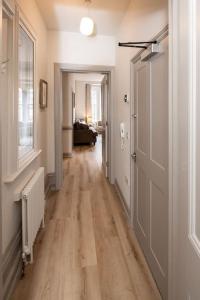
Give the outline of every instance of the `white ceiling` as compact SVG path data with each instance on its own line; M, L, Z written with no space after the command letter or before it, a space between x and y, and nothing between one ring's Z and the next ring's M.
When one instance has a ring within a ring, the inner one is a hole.
M53 30L60 30L72 32L79 32L79 27L81 18L88 15L88 10L84 0L36 0L37 3L46 23L48 29ZM89 13L93 19L95 23L96 27L96 34L109 35L115 35L120 24L124 14L128 7L130 0L92 0Z

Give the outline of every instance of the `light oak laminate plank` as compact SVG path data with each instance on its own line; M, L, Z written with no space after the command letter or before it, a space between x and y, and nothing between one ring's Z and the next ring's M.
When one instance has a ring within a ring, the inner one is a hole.
M48 199L45 217L46 223L45 229L40 232L35 243L34 256L34 264L26 267L26 275L18 284L11 300L156 300L160 299L159 294L133 232L127 221L120 202L115 192L102 174L100 151L102 145L98 144L96 148L84 146L75 148L73 158L64 159L64 185L60 191L50 194Z

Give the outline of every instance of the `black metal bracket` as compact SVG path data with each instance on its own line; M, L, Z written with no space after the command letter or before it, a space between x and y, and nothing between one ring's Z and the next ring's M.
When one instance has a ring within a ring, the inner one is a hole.
M119 43L118 46L121 47L128 47L135 48L146 49L148 48L148 44L155 44L159 43L155 40L156 41L140 42L129 42Z

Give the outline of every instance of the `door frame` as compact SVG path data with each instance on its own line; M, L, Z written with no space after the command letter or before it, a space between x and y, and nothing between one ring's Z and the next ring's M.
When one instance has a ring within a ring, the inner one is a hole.
M169 122L168 120L169 127L168 154L169 159L168 163L169 181L169 226L168 249L169 253L168 262L168 296L169 300L176 300L176 288L178 280L176 276L176 253L177 255L176 247L177 225L178 212L177 207L177 180L178 176L176 167L178 148L177 138L178 134L177 121L178 109L182 109L178 107L177 80L178 65L177 67L178 51L178 32L177 34L178 26L178 4L179 0L168 0L169 10L169 25L164 28L157 36L153 37L153 39L159 38L168 27L169 43L169 109L168 114ZM130 67L131 71L131 94L130 125L131 131L130 154L132 154L134 149L134 130L133 126L134 110L134 64L139 60L141 53L145 50L141 50L132 58ZM134 228L134 186L133 184L134 180L134 163L131 159L130 179L131 178L130 192L132 196L131 199L131 223Z
M2 178L1 174L2 170L2 165L1 161L2 157L2 144L1 121L2 118L0 116L0 300L3 300L3 288L2 269L2 197L1 193L2 189L1 187L2 185ZM2 17L3 5L2 0L0 0L0 91L2 90L1 87L1 81L2 83L1 76L1 71L2 53L2 46L1 48L2 42ZM0 100L1 98L1 92L0 94ZM1 101L0 103L0 109L1 107ZM0 111L2 111L1 108Z
M185 147L189 153L190 152L191 140L184 140L183 135L181 135L182 131L186 129L190 133L191 119L192 115L190 111L191 107L193 87L190 82L190 86L187 90L189 95L187 99L183 99L180 93L183 82L181 74L184 72L183 63L180 57L180 49L191 43L194 43L193 28L193 24L188 22L188 15L193 13L192 12L195 1L168 0L169 8L169 21L170 43L169 87L170 107L171 122L170 123L170 174L169 207L170 224L169 231L169 275L169 299L175 300L177 299L176 295L180 286L179 275L179 260L180 254L177 239L179 235L179 221L181 218L179 207L183 202L179 195L179 192L185 184L184 179L191 176L189 164L191 159L190 154L185 159L185 168L177 168L180 164L179 156L182 151L179 150L181 142ZM186 47L184 55L187 58L184 65L186 70L189 60L193 61L193 54L190 47L190 49ZM194 79L194 74L190 69L188 73L188 77L192 82ZM180 28L183 26L183 21L187 27L187 31L181 32ZM190 198L192 195L187 194L184 196ZM184 116L180 117L180 112L182 111ZM180 14L180 6L183 8ZM185 38L184 34L186 33L187 39Z
M102 82L101 87L101 99L104 107L105 102L106 104L107 109L106 114L106 123L107 123L108 115L108 95L108 87L109 89L108 81L108 77L106 74ZM106 155L106 165L104 166L102 165L104 169L104 172L107 179L108 177L109 168L107 163L108 161L108 138L105 139L105 150L104 148ZM107 124L105 124L104 125L105 127L106 137L108 136L108 131ZM103 111L103 114L105 114L105 111ZM102 163L103 161L103 156L102 158ZM103 143L102 144L103 146Z
M177 78L178 70L177 66L178 50L178 16L179 12L178 5L179 0L168 0L169 22L169 166L168 164L169 172L169 232L168 230L169 238L169 244L168 248L169 252L168 263L168 296L170 300L176 300L176 288L178 280L176 276L176 245L177 225L177 221L178 214L177 205L178 201L177 196L177 155L178 151L177 132L177 122L178 108L177 106L178 102L177 85L178 81Z
M61 63L55 63L54 66L54 112L55 148L55 189L58 190L62 187L63 179L63 164L62 141L62 72L75 73L100 73L108 75L109 94L108 109L108 165L109 163L108 172L108 178L111 183L114 183L114 155L111 154L114 153L114 92L114 67L110 66L106 66L100 65L101 66L88 65L84 65Z

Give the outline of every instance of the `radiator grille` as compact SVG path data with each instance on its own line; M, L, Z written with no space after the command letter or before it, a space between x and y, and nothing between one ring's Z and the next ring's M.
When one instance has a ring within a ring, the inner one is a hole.
M22 192L22 222L23 248L23 252L26 256L30 254L30 263L34 262L33 261L33 246L39 229L44 220L44 203L45 199L44 194L44 168L39 168Z

